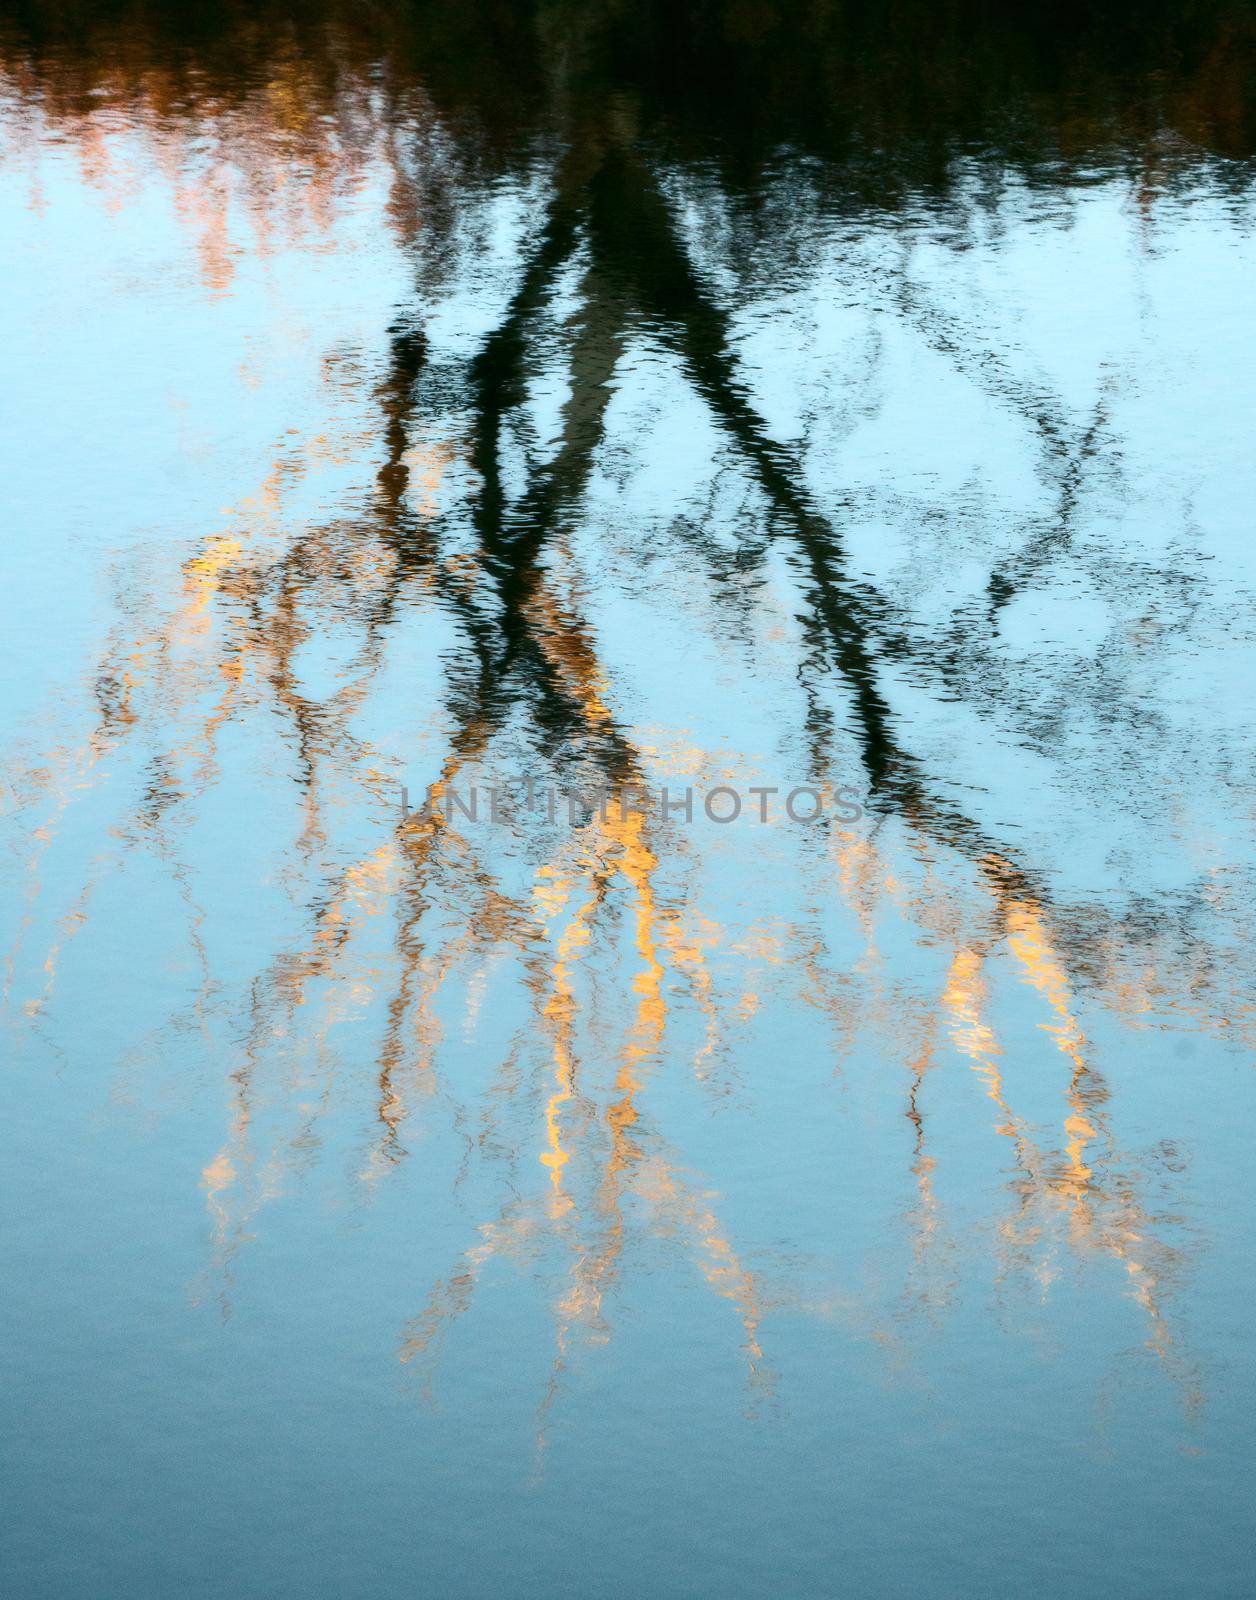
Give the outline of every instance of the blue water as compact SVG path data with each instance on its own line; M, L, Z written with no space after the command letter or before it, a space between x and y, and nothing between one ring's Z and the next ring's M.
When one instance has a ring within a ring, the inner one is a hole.
M24 6L0 30L0 348L4 353L1 813L4 1592L28 1600L331 1596L1244 1596L1252 1592L1253 983L1256 315L1245 8L1113 12L1107 33L955 15L737 8L419 7L384 20L325 6L204 19Z

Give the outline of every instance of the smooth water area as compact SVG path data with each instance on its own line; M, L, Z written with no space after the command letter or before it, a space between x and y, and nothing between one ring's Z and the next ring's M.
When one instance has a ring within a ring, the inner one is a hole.
M1251 10L1150 5L1099 24L904 7L712 4L214 8L194 20L140 7L19 5L0 25L0 358L3 362L0 809L5 1593L25 1600L437 1596L1235 1597L1253 1592L1252 1188L1256 790L1256 295Z

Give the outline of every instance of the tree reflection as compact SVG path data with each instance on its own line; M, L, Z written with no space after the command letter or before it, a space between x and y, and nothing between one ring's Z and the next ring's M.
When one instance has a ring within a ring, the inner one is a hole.
M388 219L417 283L372 371L345 378L360 431L283 441L258 492L182 564L179 595L129 607L92 679L98 712L86 741L14 776L34 831L27 905L40 899L38 862L111 751L149 746L118 849L152 848L177 884L200 969L195 1001L170 1026L227 1017L240 1046L228 1076L228 1132L201 1175L214 1232L214 1284L226 1308L233 1262L261 1209L307 1159L346 1079L370 1082L372 1129L359 1168L367 1191L403 1165L437 1106L502 1195L400 1336L400 1359L435 1389L435 1357L491 1266L507 1261L543 1279L553 1312L553 1378L539 1406L542 1437L574 1342L610 1338L614 1297L653 1244L687 1255L732 1314L752 1396L771 1394L770 1312L805 1303L784 1260L749 1260L652 1102L651 1080L681 1059L707 1092L732 1098L745 1027L764 1008L816 1010L848 1072L860 1037L902 1068L910 1179L906 1305L942 1317L960 1264L929 1124L945 1051L972 1068L1007 1156L989 1239L998 1285L1049 1284L1062 1254L1112 1263L1144 1319L1146 1343L1193 1406L1199 1385L1173 1302L1189 1260L1172 1212L1157 1200L1158 1167L1121 1147L1112 1096L1080 1021L1084 1004L1136 1018L1157 991L1203 1028L1250 1025L1197 905L1157 906L1142 923L1056 893L1053 869L968 812L885 688L890 668L987 714L1021 702L996 649L1001 614L1073 548L1083 498L1096 473L1120 476L1105 395L1087 412L1016 371L992 341L935 302L902 262L880 261L879 304L1022 427L1054 506L1018 549L990 560L981 603L923 629L907 604L857 567L847 537L855 495L824 476L808 441L774 431L742 346L739 312L803 237L833 220L922 206L959 234L1013 172L1029 187L1096 167L1166 189L1204 169L1236 190L1249 172L1249 11L1109 13L1105 22L993 18L985 7L801 7L715 3L678 9L611 4L298 10L292 23L266 7L160 20L88 7L22 8L0 55L19 128L43 121L77 144L88 184L111 185L107 115L122 112L173 172L179 214L198 237L206 293L230 292L229 197L241 185L261 252L277 228L333 231L342 196L375 163L388 172ZM526 765L556 785L622 794L655 782L668 763L627 713L589 605L618 576L582 571L579 542L608 453L614 396L640 352L668 359L718 435L721 474L753 532L730 554L725 528L677 520L707 636L757 613L759 583L782 552L797 584L804 779L835 789L848 749L860 761L870 816L862 833L834 827L801 846L774 925L734 928L712 903L703 842L626 803L574 830L483 840L441 803L459 783ZM205 952L186 816L219 779L223 730L278 719L288 741L297 820L285 865L302 887L302 922L239 993L221 994ZM408 774L362 727L406 623L439 612L453 630L431 807L360 851L338 838L342 809L379 814ZM467 361L436 360L424 314L471 279L504 200L523 194L530 220L493 326ZM1049 1127L1022 1110L990 1002L998 986L1029 989L1061 1087ZM446 1068L452 1009L486 992L516 1020L490 1082L472 1090ZM290 514L287 497L327 451L365 468L369 490L342 517ZM320 696L303 689L298 652L333 624L355 639L339 688ZM93 878L62 916L27 1016L49 1012L65 943L88 925ZM887 923L919 950L945 952L941 983L881 953ZM849 1296L840 1315L889 1344L897 1312ZM835 957L827 917L836 906L864 942L858 962ZM564 394L548 421L536 389L555 370ZM989 192L963 188L975 159Z

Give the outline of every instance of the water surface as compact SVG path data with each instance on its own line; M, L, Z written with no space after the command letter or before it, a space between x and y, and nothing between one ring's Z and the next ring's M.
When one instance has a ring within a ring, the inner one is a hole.
M5 1592L24 1597L307 1596L1241 1596L1251 1592L1253 998L1256 331L1251 9L1162 5L1019 21L984 8L421 4L382 12L329 2L290 10L17 5L0 26L0 349L4 350L3 933Z

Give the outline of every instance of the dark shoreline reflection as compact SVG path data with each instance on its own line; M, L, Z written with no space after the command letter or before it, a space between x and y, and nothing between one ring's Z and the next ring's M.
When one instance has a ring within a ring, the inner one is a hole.
M689 1261L726 1315L750 1413L771 1420L788 1375L775 1330L835 1327L910 1371L970 1293L1032 1324L1063 1277L1084 1302L1129 1302L1138 1330L1116 1367L1151 1366L1192 1439L1209 1393L1190 1300L1198 1253L1188 1142L1152 1121L1135 1046L1167 1032L1223 1051L1252 1043L1250 736L1240 723L1178 698L1184 659L1250 640L1246 579L1205 554L1193 484L1159 547L1120 521L1159 465L1129 401L1157 376L1164 329L1141 302L1124 347L1093 375L1080 306L1076 373L1036 357L1020 327L1050 284L1007 289L998 273L1037 225L1060 232L1097 195L1095 262L1189 236L1194 203L1217 230L1249 231L1256 13L1250 5L1009 8L713 3L701 5L10 6L0 33L4 119L19 160L74 153L86 191L171 194L208 303L230 301L244 262L334 239L360 204L413 280L379 344L330 350L322 374L336 428L311 409L283 427L268 475L163 579L127 573L111 638L52 749L6 763L21 844L5 1025L72 1058L64 969L110 930L95 910L113 873L142 858L175 893L156 937L193 952L186 992L126 1041L126 1083L200 1039L225 1088L226 1125L199 1167L213 1256L195 1294L233 1314L241 1259L277 1203L334 1149L355 1206L454 1151L442 1275L417 1274L396 1354L432 1398L443 1393L438 1358L508 1266L541 1295L549 1323L533 1428L540 1462L575 1366L617 1335L626 1305ZM631 808L556 831L525 817L479 830L439 806L453 788L521 776L586 791L758 776L862 793L863 821L764 837L666 826ZM833 1084L893 1106L870 1188L885 1211L841 1270L830 1241L844 1214L810 1140ZM248 912L237 953L214 862L226 816L273 843L264 876L291 904ZM920 442L964 401L973 466L953 483ZM676 487L663 511L640 487L663 459ZM427 787L435 814L399 816L401 784ZM55 867L85 812L80 839L89 867ZM734 1121L719 1194L706 1173ZM309 489L329 460L354 486Z
M1013 164L1145 160L1148 146L1164 141L1228 160L1250 160L1256 141L1250 93L1256 20L1244 0L1188 6L1156 0L1140 6L1060 4L1029 11L970 0L949 5L842 3L790 6L767 0L652 0L630 7L615 0L376 4L326 0L288 5L121 5L112 0L17 1L5 9L6 53L68 111L106 83L124 93L148 75L165 77L172 111L209 92L226 104L272 78L276 63L299 58L309 67L308 89L329 110L346 75L363 71L401 99L417 90L446 123L479 140L482 155L498 164L522 159L529 133L550 136L621 94L637 102L643 137L669 136L679 159L728 162L726 177L751 177L784 148L863 165L885 204L884 178L900 169L910 190L945 181L956 154L994 153Z

